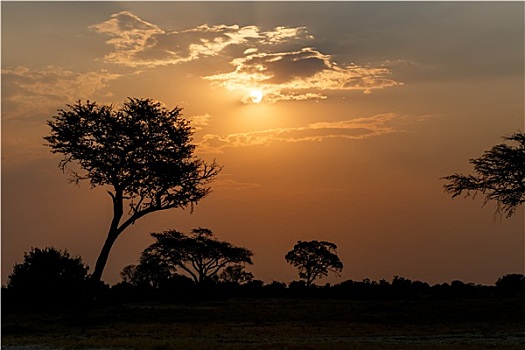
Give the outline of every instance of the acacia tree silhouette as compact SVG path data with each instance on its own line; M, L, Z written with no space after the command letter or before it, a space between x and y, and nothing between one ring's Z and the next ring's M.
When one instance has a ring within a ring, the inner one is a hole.
M300 278L304 279L308 288L315 280L328 275L328 272L333 272L337 275L343 269L343 265L336 253L337 246L334 243L323 241L312 240L314 241L298 241L294 248L285 255L286 261L298 269Z
M251 258L253 254L249 249L235 246L231 243L215 239L211 230L204 228L199 228L192 230L191 235L186 235L180 232L173 230L166 231L162 233L151 233L156 241L143 251L140 261L142 265L147 263L169 269L174 275L178 268L184 270L194 281L197 285L201 285L205 282L213 280L226 267L237 264L252 264Z
M525 202L525 134L520 131L508 137L503 137L504 140L512 141L518 145L513 146L504 143L494 146L478 158L468 160L474 167L475 175L464 175L458 173L442 178L449 181L444 187L446 192L451 193L453 198L464 193L466 197L472 194L474 199L477 193L485 195L484 205L491 200L496 201L496 214L500 214L502 211L506 213L507 218L512 216L515 212L517 207Z
M195 147L191 142L193 133L189 122L181 117L181 108L167 109L159 102L148 99L128 98L120 109L115 109L113 105L101 105L88 101L84 104L80 101L73 105L68 105L66 110L60 109L57 115L47 122L51 129L51 135L44 138L53 153L62 153L63 157L59 164L59 168L70 173L72 183L88 180L92 188L100 186L107 187L113 203L113 215L106 239L96 262L94 271L89 280L80 312L80 316L87 316L89 307L94 298L111 249L118 236L137 220L148 214L166 209L191 207L208 194L210 189L207 185L222 169L215 162L208 164L193 155ZM130 211L125 215L124 207L127 202Z

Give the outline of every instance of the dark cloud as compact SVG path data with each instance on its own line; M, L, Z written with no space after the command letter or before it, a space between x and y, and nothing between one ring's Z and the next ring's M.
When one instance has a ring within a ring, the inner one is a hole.
M224 87L230 91L243 91L246 97L245 102L249 102L249 94L252 89L256 88L264 92L265 101L272 102L287 100L321 99L326 97L323 92L333 90L360 90L368 93L375 89L401 85L401 83L389 78L390 70L385 67L370 67L354 65L340 66L332 60L331 56L324 54L313 48L304 48L296 51L273 53L247 51L245 57L235 59L230 62L235 68L234 72L212 75L204 78Z

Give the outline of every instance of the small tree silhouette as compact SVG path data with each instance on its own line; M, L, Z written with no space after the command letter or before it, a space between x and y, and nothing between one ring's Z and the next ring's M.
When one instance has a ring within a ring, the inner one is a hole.
M329 242L312 240L314 241L299 241L292 250L287 253L285 257L286 261L298 269L300 278L304 280L308 288L314 281L328 275L328 272L333 272L337 275L343 269L343 265L336 253L337 246Z
M157 289L163 284L165 284L172 276L169 270L162 265L144 262L142 262L138 265L128 265L124 267L120 274L123 281L135 286L148 286Z
M464 175L458 173L442 178L449 181L444 187L446 192L451 193L453 198L464 193L466 197L472 194L474 199L477 193L482 193L485 197L484 205L491 200L496 201L496 212L498 215L502 211L506 213L506 217L511 217L515 212L517 207L525 202L525 134L521 132L517 132L510 136L503 139L515 142L516 146L501 144L495 146L478 158L468 160L474 167L475 175Z
M181 109L177 107L171 110L166 109L161 103L148 99L129 98L121 109L115 110L112 105L100 105L87 101L86 105L80 101L74 105L68 105L66 110L61 109L48 123L51 128L51 135L44 138L53 153L64 154L58 166L64 171L69 170L72 182L89 181L91 187L106 186L113 202L113 216L106 240L99 255L85 295L84 306L79 315L86 316L89 305L94 297L111 249L118 236L131 225L144 216L154 212L175 208L192 207L208 194L210 190L207 185L221 170L215 163L207 164L193 155L195 145L191 144L193 132L188 122L181 117ZM128 215L125 214L125 203L129 208Z
M179 267L184 271L198 284L216 279L220 272L225 268L231 265L246 264L252 264L251 258L253 254L251 251L245 248L235 246L228 242L220 241L214 238L211 230L204 228L193 229L191 235L186 235L180 232L173 230L166 231L162 233L152 233L152 235L157 241L144 250L141 256L141 264L148 264L160 266L164 269L169 269L173 275Z

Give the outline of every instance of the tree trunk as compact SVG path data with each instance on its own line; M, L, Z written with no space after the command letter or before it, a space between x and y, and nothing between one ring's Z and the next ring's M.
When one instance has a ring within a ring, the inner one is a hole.
M101 277L108 259L110 251L115 241L118 236L118 232L112 232L110 231L97 260L93 274L89 278L82 296L76 318L80 321L85 321L91 308L93 302L96 300L100 286Z
M109 192L113 200L113 206L114 214L107 237L100 253L97 259L94 271L87 281L86 286L80 301L80 304L74 317L77 321L82 322L86 320L92 304L96 299L99 290L101 278L109 256L112 247L121 232L123 228L118 226L123 215L123 197L121 192L114 195Z
M307 270L306 287L310 287L313 281L310 269Z

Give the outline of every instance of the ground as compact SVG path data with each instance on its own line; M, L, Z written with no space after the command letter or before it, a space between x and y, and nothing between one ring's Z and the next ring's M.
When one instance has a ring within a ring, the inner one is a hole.
M182 349L186 350L215 349L329 349L333 350L344 349L517 349L525 348L525 297L500 298L483 298L436 300L429 299L382 301L356 301L313 299L282 299L274 298L240 299L168 303L141 303L112 306L96 306L86 324L74 325L66 312L30 312L10 311L2 315L2 349L12 350L97 349Z

